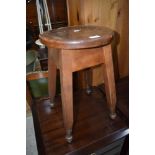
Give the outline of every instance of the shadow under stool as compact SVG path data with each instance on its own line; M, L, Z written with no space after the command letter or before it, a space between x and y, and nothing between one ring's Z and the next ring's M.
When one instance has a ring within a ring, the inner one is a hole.
M93 66L97 65L102 64L105 86L107 102L109 107L110 115L111 119L115 119L116 115L115 111L116 103L116 95L114 73L112 56L111 43L114 32L110 29L102 26L82 25L83 26L78 26L64 27L47 31L39 35L41 42L48 47L48 85L50 100L54 105L54 100L56 89L56 68L59 68L60 72L61 89L61 93L63 114L64 125L66 130L66 139L69 144L72 140L73 114L73 90L72 73L83 69L87 69Z

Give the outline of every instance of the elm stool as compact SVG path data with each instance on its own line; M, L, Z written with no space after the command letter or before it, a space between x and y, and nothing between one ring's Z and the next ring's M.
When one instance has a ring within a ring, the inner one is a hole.
M103 68L103 71L105 86L107 102L110 110L110 115L111 119L115 119L116 115L115 111L116 101L116 95L114 75L112 56L111 43L113 36L113 31L105 27L100 26L84 25L80 26L76 26L64 27L47 31L39 35L41 42L48 47L48 70L49 74L48 75L49 83L48 85L50 100L54 107L54 100L56 89L56 68L60 69L61 93L62 102L63 114L64 125L66 130L66 139L69 144L72 140L73 113L73 93L72 72L73 72L92 67L97 65L102 64ZM89 68L86 72L89 73ZM87 91L90 93L90 90Z

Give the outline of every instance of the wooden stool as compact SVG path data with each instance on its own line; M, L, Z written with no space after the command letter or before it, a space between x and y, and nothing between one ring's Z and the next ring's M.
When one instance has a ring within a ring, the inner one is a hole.
M84 69L97 65L102 64L103 68L104 78L106 93L107 101L109 106L110 112L110 116L113 120L116 116L115 110L116 102L116 95L114 75L113 66L111 46L110 43L112 39L113 35L113 31L107 28L99 26L92 26L78 26L64 27L45 32L39 36L42 43L48 47L48 60L49 82L49 93L51 101L54 105L55 90L56 78L56 67L60 69L61 91L63 114L64 123L66 131L66 140L71 143L72 139L73 114L73 93L72 76L72 72L78 71Z

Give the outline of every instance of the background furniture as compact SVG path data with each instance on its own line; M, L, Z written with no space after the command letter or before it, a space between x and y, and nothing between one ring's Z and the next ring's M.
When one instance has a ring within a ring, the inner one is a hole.
M40 99L47 99L49 98L48 87L48 71L33 71L35 72L31 72L26 75L26 92L27 94L26 95L27 101L29 104L31 108L33 106L31 105L35 103L35 100ZM60 94L60 81L58 76L60 75L57 75L57 80L58 78L56 85L57 88L56 95ZM48 105L52 106L51 104Z
M26 73L30 72L35 71L38 60L37 57L37 51L33 50L29 50L27 51L26 52Z
M31 50L33 49L34 50L38 51L38 55L40 62L42 70L48 70L47 64L48 62L47 57L47 52L46 48L41 48L35 44L35 42L38 38L39 34L39 27L37 11L36 2L35 0L27 0L26 3L26 19L27 37L27 48ZM67 20L67 13L66 0L47 0L47 2L50 18L52 26L52 28L56 28L60 27L67 26L68 21ZM45 25L44 27L45 31L47 28ZM41 1L43 0L39 0Z
M31 107L33 103L33 99L38 98L44 97L48 97L49 96L48 93L48 72L46 71L38 71L34 72L31 72L26 75L26 86L27 90L26 91L27 95L26 93L27 100L30 106Z
M110 116L113 120L116 116L115 110L116 100L116 96L114 75L113 66L112 53L110 44L113 36L113 31L105 27L88 25L86 26L78 26L66 27L53 30L45 32L39 35L42 43L48 47L48 60L49 82L49 91L51 103L55 104L54 103L55 92L56 76L56 68L60 69L61 88L61 92L62 102L64 123L66 130L66 140L71 143L72 139L73 117L73 93L72 74L73 72L92 67L97 65L102 64L103 76L104 74L106 92L107 102L110 112Z
M63 26L67 26L68 21L67 20L67 15L66 0L47 0L47 4L49 9L49 13L52 26L52 28L62 27ZM27 24L31 29L33 33L33 39L36 40L38 39L39 31L39 27L37 15L36 1L34 0L30 0L26 2L26 22Z

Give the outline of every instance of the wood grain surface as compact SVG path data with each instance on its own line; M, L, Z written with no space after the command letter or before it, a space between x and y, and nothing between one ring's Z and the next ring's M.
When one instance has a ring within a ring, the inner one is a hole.
M94 47L103 46L111 42L114 33L111 29L101 26L83 25L85 26L81 25L80 26L76 26L64 27L48 31L44 32L44 33L39 35L39 37L42 43L51 48L68 49L73 49L90 48Z
M118 78L126 76L129 74L129 21L129 1L127 0L67 0L68 23L70 26L75 25L81 25L85 24L96 25L105 26L110 28L116 31L117 34L114 39L113 46L113 59L114 63L115 77ZM103 82L103 76L101 66L100 66L93 68L93 85L97 85ZM79 78L81 82L80 85L81 87L85 87L84 81L84 77L83 72L79 72Z
M128 117L129 93L128 78L118 81L117 86L117 95L118 99L117 103L117 114L118 116L115 121L110 119L107 114L109 113L106 103L105 92L104 86L96 87L93 88L93 93L90 95L86 95L85 90L74 92L74 117L75 121L74 128L74 138L72 144L68 144L64 139L65 135L65 130L63 122L62 105L60 96L56 96L56 104L54 108L55 109L51 109L49 105L49 100L36 100L33 109L34 121L36 132L37 142L39 154L52 155L52 154L59 155L63 155L65 154L70 155L74 155L78 154L83 155L90 154L110 144L128 134Z

